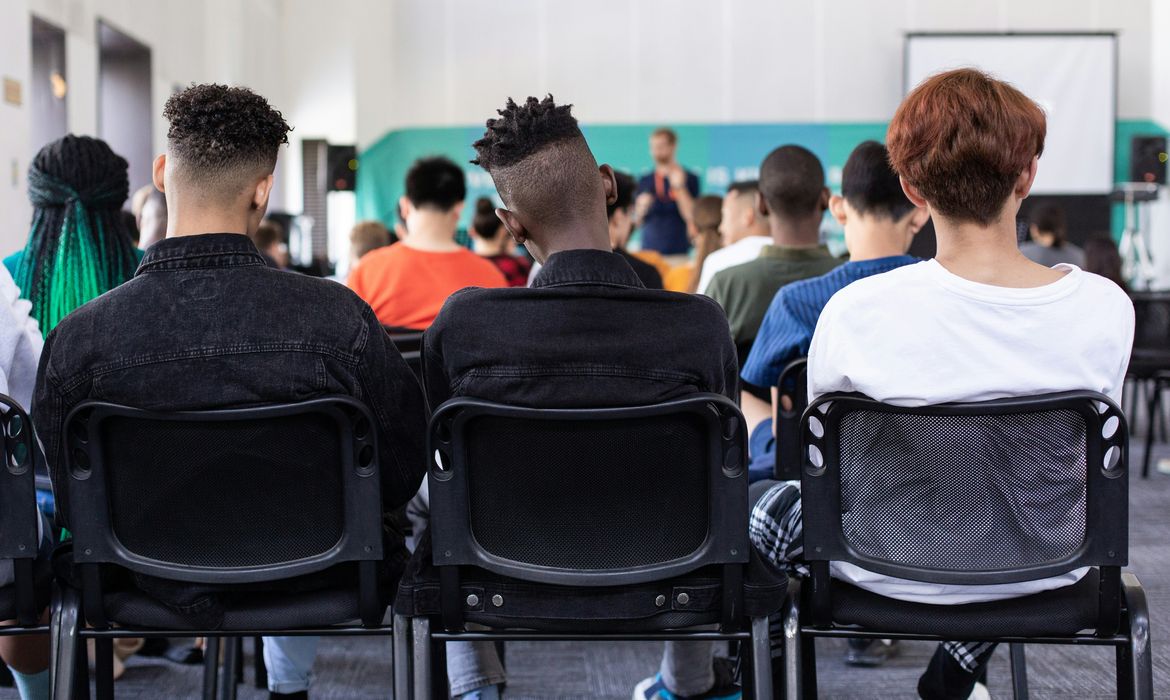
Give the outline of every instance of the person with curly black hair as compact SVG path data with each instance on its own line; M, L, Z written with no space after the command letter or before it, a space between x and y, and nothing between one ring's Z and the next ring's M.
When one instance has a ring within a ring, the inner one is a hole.
M393 513L413 497L425 472L426 409L418 383L367 304L344 286L325 280L281 272L268 266L247 235L256 232L267 210L278 152L291 130L279 111L250 89L197 84L169 98L163 113L170 123L166 152L154 162L154 184L168 200L167 237L150 248L132 279L78 309L59 323L46 340L33 403L34 418L44 445L63 526L68 526L71 500L63 434L66 415L83 400L94 399L160 411L204 410L296 402L331 395L350 396L369 407L379 448L381 502L386 512L381 575L389 592L409 556ZM206 502L227 489L270 510L278 492L282 513L315 512L322 495L282 487L253 462L245 479L190 472L165 476L176 494ZM232 593L215 585L163 583L136 575L137 590L189 619L192 628L217 629L230 605ZM316 645L314 638L270 637L264 647L272 697L307 697ZM122 516L143 527L182 529L181 501L168 489L137 511ZM355 583L352 571L329 569L294 581L265 584L264 594L331 589ZM203 536L208 548L229 549L237 545L231 530L209 514ZM304 536L286 522L274 522L266 532L275 551Z
M700 392L713 392L734 398L737 387L735 354L724 312L708 298L645 288L624 256L612 251L607 206L617 203L618 188L613 169L596 161L568 105L559 105L550 97L509 101L474 145L478 163L489 172L504 206L495 210L509 235L543 264L529 288L465 289L451 296L423 338L424 385L431 407L459 395L517 405L550 408L615 407L651 404ZM447 668L452 694L491 700L506 677L491 644L449 644ZM694 650L694 677L670 676L671 689L685 695L701 695L714 689L710 644ZM418 533L426 529L426 486L409 508ZM415 556L429 562L422 545ZM646 503L651 510L663 504Z

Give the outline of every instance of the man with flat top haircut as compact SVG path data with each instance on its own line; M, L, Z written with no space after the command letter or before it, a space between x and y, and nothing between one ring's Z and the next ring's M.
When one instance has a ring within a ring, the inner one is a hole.
M531 96L521 104L509 100L474 146L478 163L490 174L504 205L496 211L510 235L544 265L529 288L463 290L452 295L423 339L424 384L430 405L436 408L454 396L468 396L516 405L546 408L616 407L652 404L704 391L734 397L737 365L725 318L718 306L705 297L646 289L623 256L612 251L606 208L617 199L614 172L608 164L599 167L567 105L557 105L550 96L542 100ZM505 676L491 645L448 645L448 671L453 695L478 692L482 698L494 698ZM727 696L728 674L713 671L709 647L705 658L684 668L680 675L664 679L675 693L704 697L715 690Z
M697 292L706 294L711 281L717 273L756 259L763 248L772 242L767 218L759 214L756 204L758 180L734 182L723 197L719 230L723 247L711 253L703 263Z
M294 402L331 395L348 395L366 404L375 418L381 474L381 502L388 516L415 493L425 471L426 410L419 385L366 303L340 284L270 269L247 236L258 229L267 207L279 147L287 142L288 125L264 98L246 89L207 84L193 86L169 98L163 114L170 123L166 152L154 161L154 184L165 193L168 209L167 238L152 246L132 279L68 315L46 338L33 408L54 483L60 518L69 526L63 432L66 415L83 400L94 399L156 411L205 410ZM203 629L217 629L230 602L215 585L166 583L135 574L135 585ZM274 638L264 645L272 697L307 697L316 638ZM403 536L389 516L383 534L385 591L391 591L408 558ZM272 585L272 590L313 590L353 581L349 571L329 570ZM280 523L269 523L272 536L279 539Z
M723 270L712 278L706 293L723 307L728 317L732 334L742 364L755 339L765 313L777 291L786 284L826 273L840 263L820 241L820 224L829 201L829 192L824 183L824 170L816 156L802 146L786 145L773 150L762 162L755 203L759 216L766 219L772 242L762 247L755 260ZM768 396L765 388L761 396Z

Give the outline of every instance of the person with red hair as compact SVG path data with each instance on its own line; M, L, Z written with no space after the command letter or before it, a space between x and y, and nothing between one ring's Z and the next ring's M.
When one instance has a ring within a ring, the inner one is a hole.
M915 88L899 107L886 132L889 158L908 200L930 212L938 239L935 259L858 280L833 295L821 314L809 349L809 399L832 392L859 392L882 402L908 406L977 401L1071 390L1094 390L1119 401L1133 338L1134 312L1128 297L1112 282L1067 263L1046 267L1025 258L1016 244L1016 216L1035 179L1046 133L1046 117L1038 105L1014 87L977 70L961 69L934 75ZM832 576L873 593L913 603L950 605L1010 599L1071 585L1086 576L1086 568L1035 581L993 585L940 585L898 579L835 562ZM798 484L761 482L752 486L751 540L763 557L778 567L801 574L802 518ZM921 698L946 700L990 697L981 681L995 644L953 641L940 645L917 686ZM1016 506L1013 525L1047 533L1084 525L1083 506L1064 511L1054 504L1076 502L1077 478L1044 473L1034 469L1014 476L1012 489L1027 481L1035 491ZM933 500L903 467L893 467L888 479L874 482L874 498L902 502L911 497ZM954 536L991 548L1004 546L997 532L953 532ZM987 479L988 498L1003 499L1020 494L1004 492L996 480Z

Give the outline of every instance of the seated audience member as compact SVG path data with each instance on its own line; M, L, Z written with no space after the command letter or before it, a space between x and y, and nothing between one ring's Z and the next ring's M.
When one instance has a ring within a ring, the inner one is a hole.
M929 210L938 237L936 258L856 281L834 295L823 310L809 352L809 394L812 398L830 392L859 392L882 402L914 406L953 402L966 402L1071 390L1098 390L1119 401L1133 338L1134 313L1130 300L1114 283L1066 263L1049 267L1029 261L1017 247L1015 217L1035 178L1046 132L1044 112L1031 100L1010 85L971 68L937 74L920 84L900 105L887 131L890 160L910 201ZM1003 600L1070 585L1086 574L1084 569L1037 581L976 586L931 584L891 578L848 565L834 565L833 575L871 592L906 601L943 605ZM753 545L776 566L792 569L799 565L802 522L799 486L784 482L770 487L758 500L750 520ZM978 681L995 646L985 642L947 642L940 646L918 684L919 695L930 700L990 696ZM1039 517L1055 529L1070 515L1047 511L1047 498L1024 501L1022 517Z
M152 184L141 187L133 196L131 210L135 218L137 228L139 232L139 238L136 243L139 249L145 250L166 236L167 217L165 196Z
M694 201L698 197L700 184L697 175L684 169L677 160L677 133L669 128L661 127L654 130L650 137L650 152L655 168L638 181L633 217L636 225L641 227L641 252L654 252L657 256L686 254L689 249L686 226Z
M1084 270L1101 276L1112 281L1128 294L1130 290L1123 273L1121 256L1115 242L1110 237L1102 235L1092 237L1085 242L1084 249Z
M280 272L268 266L247 236L259 227L267 206L279 147L287 142L288 125L265 99L243 88L198 84L170 97L163 113L169 125L166 153L155 160L153 181L168 199L168 237L151 248L133 279L72 313L46 339L33 407L56 491L63 526L70 525L62 430L69 411L85 399L96 399L158 411L225 408L296 401L328 395L349 395L366 403L377 418L383 508L389 513L405 504L417 489L425 470L426 408L417 382L369 307L347 288L327 281ZM306 697L315 638L269 638L264 648L273 697ZM213 628L220 623L226 603L215 585L160 585L136 574L133 582L175 611L196 615L199 627ZM388 583L397 579L408 557L401 532L385 530L383 575ZM296 580L297 587L330 585L338 576L329 571Z
M824 183L824 172L820 162L814 154L801 146L787 145L773 150L762 163L755 204L759 216L767 221L772 243L762 248L756 259L721 271L713 277L706 294L717 301L726 312L741 364L754 342L765 313L777 291L788 283L821 275L841 264L820 241L820 224L828 204L829 192Z
M609 165L598 166L567 105L556 105L550 95L542 100L532 97L519 106L510 99L498 118L489 120L484 137L474 144L478 163L490 174L504 205L497 211L509 234L544 264L530 289L468 289L453 295L424 337L424 382L429 403L435 408L454 396L469 396L512 404L546 408L602 407L650 404L703 391L735 396L735 358L724 315L708 298L646 289L620 251L614 252L605 210L619 202L619 185ZM454 696L479 690L482 698L494 698L499 690L482 686L502 683L505 676L491 645L448 645L448 671ZM699 645L699 660L659 683L684 696L739 697L712 671L711 645Z
M350 252L349 271L355 270L360 260L373 251L390 245L397 241L397 236L379 221L374 220L360 221L352 227L350 234Z
M850 260L822 276L791 283L781 288L770 304L753 347L741 371L741 378L748 384L761 387L775 387L782 369L794 359L806 356L822 309L834 294L854 281L916 262L916 258L906 255L914 236L926 221L927 211L912 204L903 192L898 177L889 166L887 149L880 143L868 141L861 144L852 152L843 169L840 195L830 198L830 211L843 228ZM745 391L740 398L752 432L752 463L770 475L774 458L771 417L776 407Z
M654 264L647 262L635 253L630 253L626 248L634 228L634 223L631 212L636 184L632 177L625 173L615 171L616 192L613 201L607 201L607 209L610 239L613 251L625 258L646 289L663 289L662 274Z
M697 291L706 295L711 281L718 272L756 259L763 248L772 243L767 217L759 215L756 203L759 183L755 180L732 183L723 199L719 232L722 238L722 247L709 255L703 263Z
M28 172L29 197L33 208L32 227L26 247L3 260L21 292L21 296L31 302L31 316L38 321L42 333L47 335L64 317L83 304L126 281L134 274L142 253L134 247L120 210L128 195L127 161L113 152L105 142L97 139L69 135L47 145L34 157Z
M290 259L287 245L284 240L283 228L277 223L267 219L262 221L256 229L249 236L258 251L269 266L281 270L290 270Z
M490 198L482 197L476 201L476 210L472 222L471 234L474 251L496 265L504 275L510 287L526 287L533 263L526 257L515 255L515 242L504 232L502 223L495 213L495 206Z
M1073 264L1080 267L1084 265L1084 253L1081 248L1067 241L1067 221L1065 212L1058 204L1047 202L1036 206L1030 213L1029 239L1020 245L1021 252L1032 261L1049 267L1063 263Z
M431 324L448 296L465 287L505 287L508 282L496 266L456 242L457 227L466 193L463 171L453 162L441 156L416 161L406 175L406 193L400 201L409 235L398 243L370 253L349 277L347 283L357 294L369 303L385 326L422 331Z
M12 398L27 411L30 406L36 381L37 369L44 342L36 320L30 316L31 304L20 297L20 292L7 269L0 268L0 392ZM18 691L22 700L40 700L49 698L50 682L49 676L50 644L49 635L0 636L0 656L11 671ZM34 568L38 573L47 570L52 549L51 529L42 515L39 525L41 539ZM0 587L11 585L15 579L11 562L4 562L0 567Z
M720 230L722 198L715 195L706 195L696 200L691 219L688 223L689 236L694 248L694 259L684 264L672 268L664 278L664 287L669 291L692 293L697 291L700 273L705 262L713 252L718 251L722 245Z

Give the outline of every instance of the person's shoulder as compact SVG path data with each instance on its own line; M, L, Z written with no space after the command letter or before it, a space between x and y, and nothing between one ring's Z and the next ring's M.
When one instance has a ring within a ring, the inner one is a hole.
M929 282L927 263L917 263L905 265L883 273L867 276L845 285L833 293L824 308L823 314L843 313L854 307L866 307L869 312L879 313L887 309L897 312L901 305L900 299L906 297L916 297L923 293L921 287ZM837 268L826 274L832 275L841 269Z
M1133 303L1131 298L1118 284L1100 275L1076 268L1074 274L1078 274L1081 279L1079 287L1080 294L1085 297L1088 308L1101 308L1114 311L1126 309L1131 316L1133 312Z

